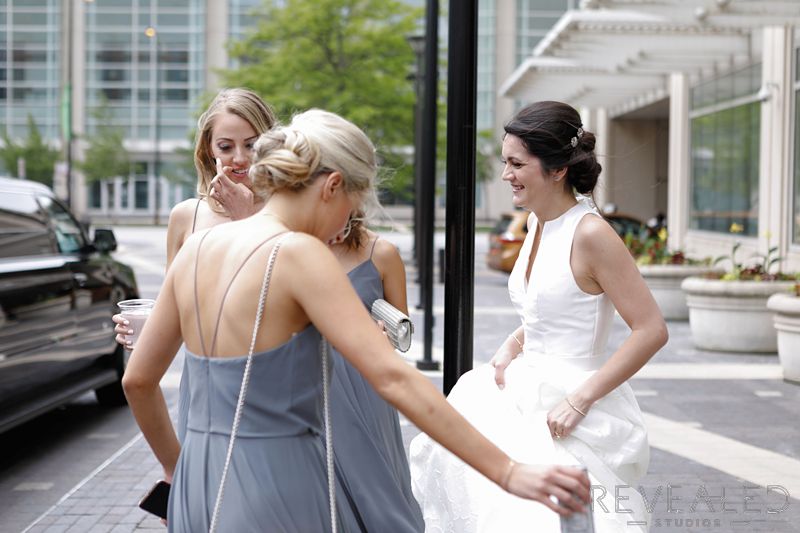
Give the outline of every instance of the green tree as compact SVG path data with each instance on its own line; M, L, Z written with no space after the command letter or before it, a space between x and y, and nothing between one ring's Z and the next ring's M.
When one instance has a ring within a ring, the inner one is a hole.
M105 100L90 112L97 125L93 134L86 137L88 147L85 153L84 160L76 165L84 174L87 183L120 176L127 176L130 171L130 156L123 144L124 132L122 128L114 125L113 115Z
M414 98L413 85L407 78L415 57L404 37L414 31L421 11L397 0L288 0L278 3L267 0L255 13L259 23L243 40L230 45L231 56L239 60L238 68L222 73L228 85L246 86L260 93L275 109L279 116L287 119L295 112L317 107L336 112L362 127L376 145L386 165L393 170L386 186L398 191L411 181L413 169L411 158L404 154L413 143L413 118Z
M27 120L28 126L28 137L23 143L18 143L10 138L6 130L3 134L4 147L0 148L0 159L7 170L12 176L18 177L18 159L25 159L25 178L52 186L55 163L59 157L59 151L44 142L37 126L30 113Z

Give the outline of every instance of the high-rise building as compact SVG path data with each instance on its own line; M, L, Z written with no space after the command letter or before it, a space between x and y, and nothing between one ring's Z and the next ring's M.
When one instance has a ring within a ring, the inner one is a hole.
M27 137L29 115L46 141L66 152L67 137L72 133L72 204L77 213L118 220L153 220L157 201L162 222L173 204L194 194L194 175L180 174L185 153L176 153L176 148L191 148L190 136L202 96L218 87L217 69L232 66L224 45L229 39L241 36L248 24L250 12L260 0L0 0L0 128L16 139ZM74 165L86 148L86 136L96 133L97 123L95 111L103 107L123 133L132 164L129 176L109 176L108 180L86 184ZM55 188L66 194L63 174L57 173Z

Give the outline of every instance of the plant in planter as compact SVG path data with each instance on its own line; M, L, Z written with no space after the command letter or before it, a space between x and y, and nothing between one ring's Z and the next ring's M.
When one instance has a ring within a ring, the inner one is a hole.
M776 293L767 300L767 308L774 313L774 327L777 333L778 356L783 370L784 379L800 383L800 283L796 283L791 291Z
M710 264L709 260L702 261L689 258L681 251L669 251L667 244L667 232L663 227L657 234L649 235L644 241L630 234L625 236L625 243L634 257L642 275L661 310L665 320L688 320L689 312L686 302L686 297L681 288L682 281L691 276L700 276L712 273L714 269Z
M749 264L737 261L737 252L741 246L739 241L732 246L731 254L715 259L714 264L730 262L730 271L710 273L703 276L690 277L683 281L682 288L686 294L690 325L694 344L699 348L710 350L756 353L773 353L777 351L777 336L772 325L772 314L767 308L767 300L774 294L788 291L794 287L797 276L779 272L772 272L773 267L782 259L777 255L777 247L768 247L767 254L756 256L756 261ZM733 223L731 233L741 232L741 226Z

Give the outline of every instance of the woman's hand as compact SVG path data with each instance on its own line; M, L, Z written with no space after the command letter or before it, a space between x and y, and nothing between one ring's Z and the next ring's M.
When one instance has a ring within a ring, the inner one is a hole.
M115 324L114 331L116 334L115 341L130 351L132 348L132 343L128 340L127 335L131 335L135 332L130 327L129 321L120 314L116 314L112 316L112 320Z
M568 515L574 512L584 512L583 504L590 503L590 482L586 473L579 468L566 466L551 466L516 464L512 467L505 490L517 496L537 501L559 514ZM551 496L557 498L558 503L551 500Z
M571 405L569 400L565 398L554 407L547 415L547 424L554 439L560 439L569 436L574 429L583 419L584 415L579 412ZM586 413L587 407L581 410Z
M233 167L227 166L222 167L221 158L216 158L216 169L217 173L210 183L210 187L209 196L218 202L225 210L231 220L239 220L247 218L256 212L253 193L247 186L242 183L236 183L227 176L227 172L231 171Z
M490 361L489 364L495 368L495 381L499 389L503 389L505 385L505 371L509 364L517 357L519 348L516 343L512 345L510 344L515 342L509 337L500 347ZM517 352L514 351L516 346Z

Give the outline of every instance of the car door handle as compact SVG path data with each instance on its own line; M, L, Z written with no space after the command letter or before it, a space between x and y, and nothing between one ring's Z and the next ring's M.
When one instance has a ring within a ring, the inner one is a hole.
M87 284L88 278L87 274L81 273L73 273L73 278L79 287L83 287Z

